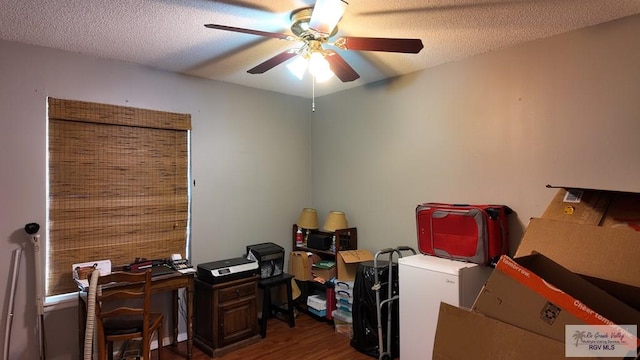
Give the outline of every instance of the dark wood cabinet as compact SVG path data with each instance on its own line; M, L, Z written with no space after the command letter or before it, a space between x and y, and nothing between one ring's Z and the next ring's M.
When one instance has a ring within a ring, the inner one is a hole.
M257 297L257 283L259 276L252 277L215 284L211 284L195 279L195 314L194 318L195 332L195 344L211 357L219 356L232 350L249 344L258 341L260 337L258 330Z

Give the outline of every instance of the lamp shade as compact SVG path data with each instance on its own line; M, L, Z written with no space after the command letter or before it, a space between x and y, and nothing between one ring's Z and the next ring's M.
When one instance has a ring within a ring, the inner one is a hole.
M296 224L298 227L306 229L318 229L318 225L317 210L310 208L304 208L301 213Z
M344 229L348 228L346 217L344 212L338 211L330 211L326 219L324 224L323 229L327 231L333 232L338 229Z

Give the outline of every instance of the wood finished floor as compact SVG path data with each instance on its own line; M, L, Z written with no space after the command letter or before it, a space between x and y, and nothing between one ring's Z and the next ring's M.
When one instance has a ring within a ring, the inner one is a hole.
M316 320L309 315L300 312L296 319L296 324L295 328L289 328L286 322L277 318L269 319L267 327L267 336L255 344L247 346L216 358L220 360L282 360L286 359L323 360L370 360L374 358L364 354L351 347L349 337L335 332L333 327L330 323ZM170 346L165 347L163 353L164 360L186 359L186 342L181 342L177 348ZM193 360L211 359L208 355L202 352L198 347L194 346L193 353ZM150 359L156 359L155 350Z

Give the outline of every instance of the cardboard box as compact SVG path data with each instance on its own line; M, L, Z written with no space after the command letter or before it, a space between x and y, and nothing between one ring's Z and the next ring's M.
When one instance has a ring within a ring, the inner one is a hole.
M530 220L521 242L515 254L516 258L536 252L542 253L550 259L571 271L585 276L607 280L611 282L628 285L633 287L640 288L640 266L636 263L640 257L640 233L623 229L602 227L590 225L582 225L544 219L535 218ZM640 304L629 304L635 307Z
M309 253L302 251L294 251L290 253L289 262L289 273L295 276L296 279L302 281L309 281L313 280L312 271L312 262Z
M640 256L640 234L636 230L637 221L640 217L640 195L620 192L598 191L583 196L580 203L573 203L572 208L564 208L569 204L564 202L566 190L560 189L541 218L531 219L515 255L516 260L530 254L539 252L554 262L609 293L640 312L640 267L636 264ZM564 337L558 341L486 316L442 304L440 311L440 317L438 321L433 359L447 360L460 359L522 359L526 360L551 359L565 359ZM576 297L587 296L581 293L574 293ZM594 300L575 299L589 303ZM608 305L592 304L597 308ZM571 282L577 278L570 276ZM522 306L531 300L527 299Z
M569 271L541 254L535 254L513 259L506 256L501 257L494 270L472 307L473 311L555 340L563 342L565 338L565 325L608 325L619 324L640 326L640 313L579 276Z
M337 255L337 279L344 281L354 280L356 275L357 267L359 263L373 260L373 254L366 250L349 250L345 251L339 251Z
M515 359L522 360L556 360L565 359L564 342L554 340L485 316L481 314L462 309L445 303L441 303L436 331L433 354L433 360L511 360ZM575 359L596 359L594 358L571 358Z
M560 188L544 212L542 218L581 224L599 225L603 218L606 210L610 204L612 196L611 192L597 190L575 189L570 189Z
M640 231L640 194L630 193L615 193L612 198L611 202L599 226L614 228L627 229L627 230Z
M516 252L516 257L531 253L533 251L539 251L570 270L578 274L640 311L640 266L630 266L640 257L640 194L616 191L592 190L584 190L585 192L598 193L610 200L599 223L578 225L566 224L566 218L561 222L553 222L548 218L532 219ZM557 202L558 194L552 202ZM560 188L559 193L565 190Z
M319 277L327 281L331 279L336 277L336 267L330 268L331 269L326 269L314 267L312 265L312 273L317 277Z
M640 232L640 194L625 192L587 189L559 188L557 193L543 213L542 218L586 225L621 228Z

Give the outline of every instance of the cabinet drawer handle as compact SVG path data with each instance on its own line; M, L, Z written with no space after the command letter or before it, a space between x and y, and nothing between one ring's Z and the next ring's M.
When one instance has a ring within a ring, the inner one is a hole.
M236 293L239 298L240 295L240 290L238 289L236 289Z

